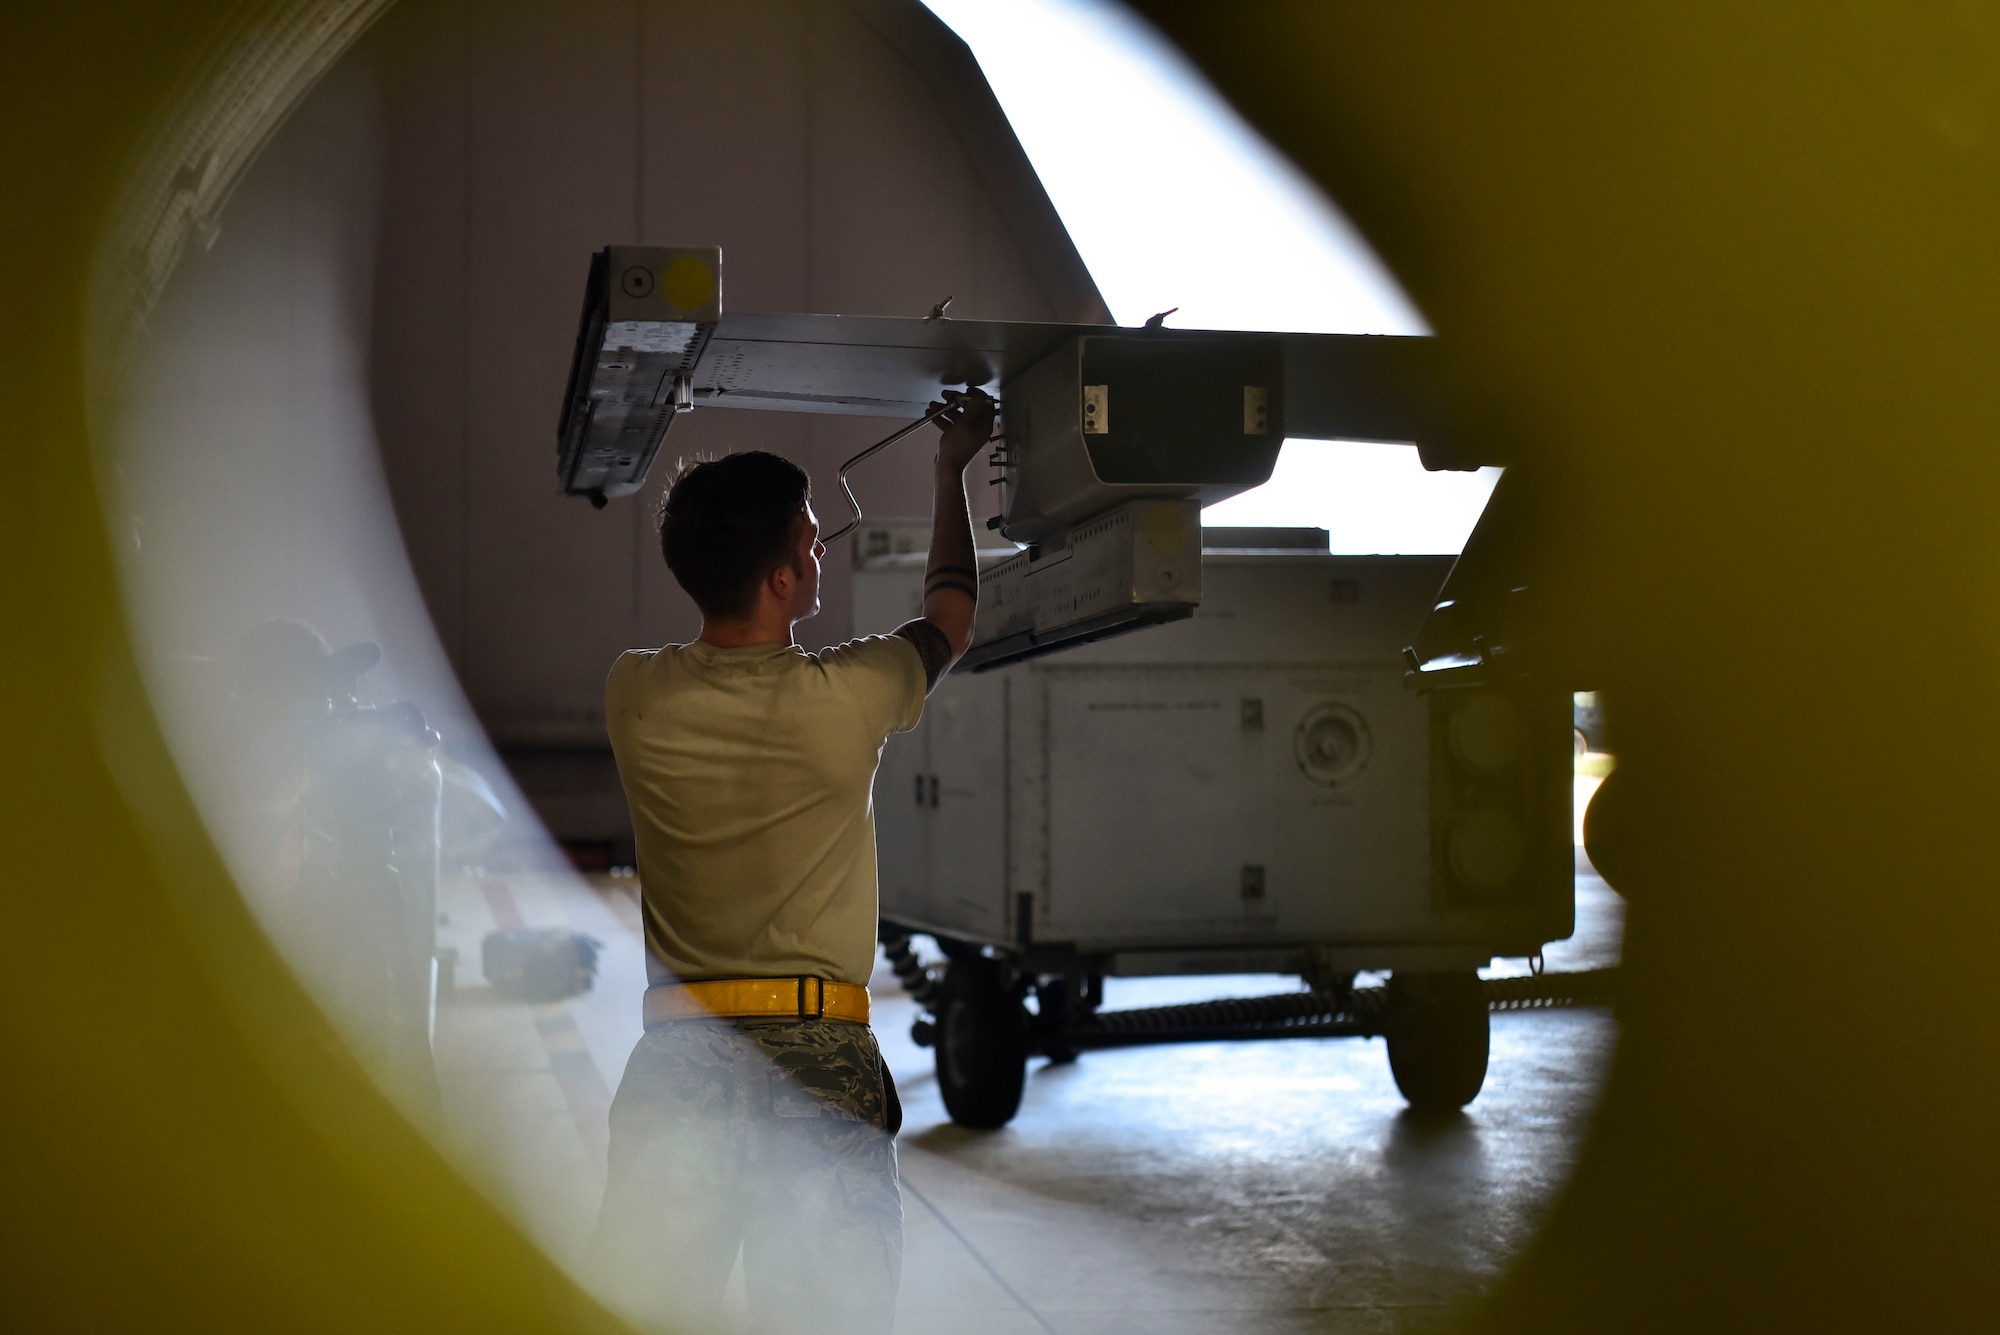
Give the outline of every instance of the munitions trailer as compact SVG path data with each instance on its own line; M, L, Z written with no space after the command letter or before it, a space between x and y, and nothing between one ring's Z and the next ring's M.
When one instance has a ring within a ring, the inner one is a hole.
M884 939L893 962L934 1019L918 1022L917 1040L934 1044L946 1109L962 1124L997 1127L1017 1111L1030 1054L1066 1059L1087 1048L1194 1038L1383 1034L1398 1087L1418 1109L1457 1109L1477 1095L1487 1069L1487 1001L1476 972L1497 956L1530 956L1573 931L1572 698L1544 684L1490 683L1412 691L1404 651L1435 601L1451 557L1329 555L1323 529L1203 530L1199 606L1185 619L979 672L955 671L937 686L919 729L889 739L875 786ZM1134 1012L1100 1011L1105 976L1251 972L1298 974L1307 989L1270 998ZM919 613L923 558L876 526L858 535L854 606L857 633L884 632ZM914 960L909 934L930 933L948 958L940 979ZM1386 987L1356 987L1362 972L1389 972Z

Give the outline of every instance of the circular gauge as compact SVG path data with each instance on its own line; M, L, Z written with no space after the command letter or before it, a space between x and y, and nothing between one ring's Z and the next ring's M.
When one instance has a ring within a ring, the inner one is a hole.
M655 280L651 271L641 266L632 266L625 271L621 277L621 289L629 296L636 299L643 298L651 294L655 285Z
M1527 855L1527 841L1519 822L1506 812L1490 808L1469 810L1452 822L1447 842L1450 864L1456 877L1471 890L1493 892L1504 889L1516 880L1525 866Z
M1449 734L1452 751L1463 764L1476 771L1491 773L1506 768L1520 758L1526 748L1527 730L1518 706L1507 696L1488 691L1477 691L1459 703L1451 716Z
M1295 732L1295 757L1301 773L1312 782L1331 788L1345 787L1356 781L1367 766L1372 746L1370 731L1364 717L1345 704L1327 702L1316 706L1303 717Z

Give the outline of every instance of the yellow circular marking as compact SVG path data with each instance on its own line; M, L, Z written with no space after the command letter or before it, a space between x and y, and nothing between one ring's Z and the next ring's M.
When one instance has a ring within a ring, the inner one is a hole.
M1141 520L1141 530L1148 542L1162 553L1178 552L1189 546L1190 528L1186 521L1185 511L1173 506L1148 507Z
M716 292L716 277L712 269L702 261L690 256L683 256L673 260L666 268L662 276L661 289L669 304L678 309L691 310L706 306L713 300Z

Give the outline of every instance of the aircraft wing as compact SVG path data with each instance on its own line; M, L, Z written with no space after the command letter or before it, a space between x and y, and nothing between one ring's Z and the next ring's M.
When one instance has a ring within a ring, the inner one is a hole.
M1240 407L1244 435L1435 441L1442 418L1434 339L1416 337L1277 333L950 319L937 312L926 318L724 312L721 296L722 256L718 247L610 247L593 254L558 431L558 474L564 493L603 501L638 490L675 416L700 406L914 418L945 389L976 386L998 393L1005 421L1009 385L1063 353L1118 381L1071 386L1079 424L1087 392L1118 397L1117 421L1132 422L1132 405L1153 422L1126 468L1196 468L1216 431L1230 436L1231 395L1255 393L1258 408ZM1190 407L1212 380L1216 420L1204 435ZM1254 363L1258 379L1222 383ZM1108 434L1108 413L1082 429Z
M1295 437L1418 440L1433 415L1428 409L1433 339L1414 337L1125 328L1116 326L833 315L729 313L719 320L692 375L694 403L707 406L896 417L918 417L942 389L978 386L1000 396L1004 384L1074 338L1111 336L1170 344L1186 342L1280 344L1284 361L1286 433Z

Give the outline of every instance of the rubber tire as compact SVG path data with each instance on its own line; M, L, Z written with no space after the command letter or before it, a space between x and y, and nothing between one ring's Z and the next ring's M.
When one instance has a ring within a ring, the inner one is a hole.
M1036 988L1039 1015L1030 1022L1030 1047L1039 1051L1054 1065L1072 1064L1081 1056L1078 1050L1061 1041L1060 1035L1067 1033L1076 1023L1080 1014L1089 1014L1085 1005L1079 1002L1074 979L1058 975L1053 981L1045 979Z
M1488 1064L1490 1037L1489 1011L1482 983L1475 972L1399 972L1388 982L1387 1051L1394 1081L1414 1112L1433 1115L1455 1112L1471 1102L1482 1088Z
M947 1111L954 1123L974 1129L994 1129L1005 1125L1016 1114L1022 1098L1028 1055L1028 1017L1019 997L1009 988L1001 961L979 958L949 962L936 1001L935 1061L938 1085Z

